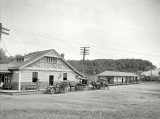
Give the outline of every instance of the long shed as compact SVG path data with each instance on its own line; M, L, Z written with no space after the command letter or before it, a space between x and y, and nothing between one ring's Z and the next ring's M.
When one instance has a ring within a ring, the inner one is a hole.
M124 72L110 71L105 71L97 75L97 79L100 80L102 80L108 82L110 84L121 84L130 83L137 82L139 77L137 74L128 72Z

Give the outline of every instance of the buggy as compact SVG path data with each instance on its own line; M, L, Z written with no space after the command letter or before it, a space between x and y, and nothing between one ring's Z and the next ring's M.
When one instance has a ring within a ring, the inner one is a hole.
M49 86L44 89L44 93L46 94L50 94L49 93L51 94L62 93L68 92L69 84L69 82L64 81L66 82L62 81L64 82L59 82L53 85L54 86Z

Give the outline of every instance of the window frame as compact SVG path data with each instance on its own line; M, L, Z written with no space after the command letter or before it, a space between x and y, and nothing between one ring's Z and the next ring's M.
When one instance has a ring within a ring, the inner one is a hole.
M32 74L32 83L34 83L38 81L38 76L39 72L35 71L33 71ZM35 77L34 73L37 73L35 78L34 75Z
M67 73L63 73L63 80L67 80Z
M57 60L59 60L55 57L48 57L47 55L46 60L47 58L47 63L52 63L57 64Z

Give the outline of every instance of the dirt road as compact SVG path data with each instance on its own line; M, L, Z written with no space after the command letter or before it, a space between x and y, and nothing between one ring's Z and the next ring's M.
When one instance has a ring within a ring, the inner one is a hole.
M99 90L85 91L71 92L67 93L50 95L51 94L42 94L24 95L16 96L4 95L0 95L0 119L160 119L160 83L150 82L145 83L130 85L113 86L108 90Z

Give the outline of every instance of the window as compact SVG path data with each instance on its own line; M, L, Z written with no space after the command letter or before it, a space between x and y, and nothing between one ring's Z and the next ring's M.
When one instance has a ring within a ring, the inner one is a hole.
M33 72L32 75L32 82L37 82L38 78L38 72Z
M86 79L82 79L82 84L87 84L87 80Z
M57 58L51 57L47 57L47 62L50 63L57 63Z
M63 73L63 80L67 80L67 73Z
M17 62L23 62L24 60L24 58L17 58L17 60L16 58Z

